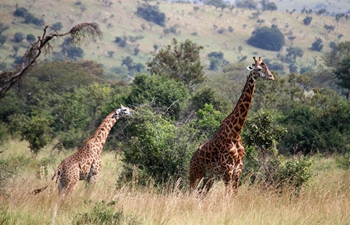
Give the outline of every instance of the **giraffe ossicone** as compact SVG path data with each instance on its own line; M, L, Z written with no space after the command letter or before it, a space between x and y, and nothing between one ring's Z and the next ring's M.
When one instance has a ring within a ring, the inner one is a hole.
M102 164L101 161L101 153L109 133L112 128L117 121L121 118L126 117L132 114L132 110L130 108L120 105L120 108L116 109L109 113L96 130L94 134L84 141L83 146L77 151L63 160L58 167L53 175L52 180L56 177L56 183L60 194L63 192L70 193L76 188L78 181L82 180L86 180L91 185L95 184L98 180ZM46 189L47 186L42 188L34 190L33 193L37 194Z
M236 105L231 114L226 117L221 123L213 137L202 144L198 148L193 154L190 163L189 180L190 178L190 192L193 192L198 186L201 180L203 180L203 184L199 191L202 193L208 192L213 184L216 175L222 176L228 193L232 191L232 189L237 193L238 187L238 183L243 167L243 159L245 154L245 150L242 144L241 135L252 101L255 85L258 78L263 78L271 80L274 80L274 76L270 71L267 66L262 60L260 56L258 60L253 56L254 61L253 65L246 68L251 72L249 74L241 95Z

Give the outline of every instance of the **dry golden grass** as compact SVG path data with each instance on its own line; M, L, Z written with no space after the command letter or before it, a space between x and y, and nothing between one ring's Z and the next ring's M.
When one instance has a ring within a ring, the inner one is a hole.
M151 187L136 187L124 186L117 189L115 184L121 169L121 162L112 152L104 152L102 157L103 167L100 180L94 188L87 190L82 181L71 196L59 199L55 188L52 184L48 189L38 195L33 195L29 192L44 185L49 181L37 179L37 168L33 167L34 164L27 163L20 174L6 184L5 189L9 196L1 195L0 222L4 220L6 224L72 224L74 220L85 213L91 213L93 207L102 202L113 203L109 208L113 213L122 212L125 218L133 218L134 224L270 224L350 224L350 178L347 171L336 169L333 158L315 158L315 163L313 167L314 178L307 187L303 189L297 198L287 191L281 194L272 191L262 190L255 186L241 185L237 196L226 196L222 182L218 182L210 192L204 197L196 197L175 188L165 190L161 190ZM24 142L12 141L0 148L4 151L1 156L8 160L13 157L26 155L29 151ZM58 165L59 161L70 153L61 154L51 153L47 148L31 161L36 161L51 155L58 158L53 164ZM130 220L125 219L119 224L131 224ZM48 178L54 172L50 168Z

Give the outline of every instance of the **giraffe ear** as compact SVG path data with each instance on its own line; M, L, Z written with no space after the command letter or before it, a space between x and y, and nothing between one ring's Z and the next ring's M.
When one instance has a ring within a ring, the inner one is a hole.
M250 71L252 71L254 69L253 66L249 66L246 68Z

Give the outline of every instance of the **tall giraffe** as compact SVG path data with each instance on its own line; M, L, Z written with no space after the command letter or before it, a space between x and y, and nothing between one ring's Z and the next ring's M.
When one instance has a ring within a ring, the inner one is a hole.
M76 152L64 159L60 164L56 170L52 180L56 177L56 182L60 194L64 191L68 193L72 192L76 187L79 180L86 180L89 184L93 185L98 181L99 173L101 169L101 158L100 156L104 145L111 129L118 120L123 117L127 116L131 114L131 109L127 107L121 106L121 107L109 113L99 126L93 135L89 138L85 140L82 147ZM33 193L38 194L49 186L43 187L45 188L36 189Z
M201 189L204 193L209 191L214 182L214 175L222 175L228 194L232 189L237 193L238 187L238 183L243 167L243 159L245 154L245 150L242 144L241 133L251 105L256 82L259 77L274 80L273 76L266 65L262 60L260 56L258 61L254 56L253 58L255 63L247 67L250 72L249 74L241 95L232 113L222 121L218 129L212 138L201 145L199 147L194 153L190 162L190 186L191 192L195 190L203 177L203 185Z

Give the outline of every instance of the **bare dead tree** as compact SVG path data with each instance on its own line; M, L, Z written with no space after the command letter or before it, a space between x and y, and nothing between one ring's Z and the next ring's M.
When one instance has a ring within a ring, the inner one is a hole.
M25 74L29 67L33 65L42 52L45 54L52 52L52 46L50 45L50 41L55 38L70 35L71 38L70 41L72 45L77 46L83 44L88 44L90 40L96 40L96 38L101 39L102 33L97 24L93 23L82 23L78 24L65 33L57 33L56 30L49 26L44 27L42 36L38 36L38 40L36 42L32 43L30 47L22 58L21 65L17 66L13 71L5 71L0 74L0 99L4 97L14 84L20 80ZM54 31L48 34L48 29Z

